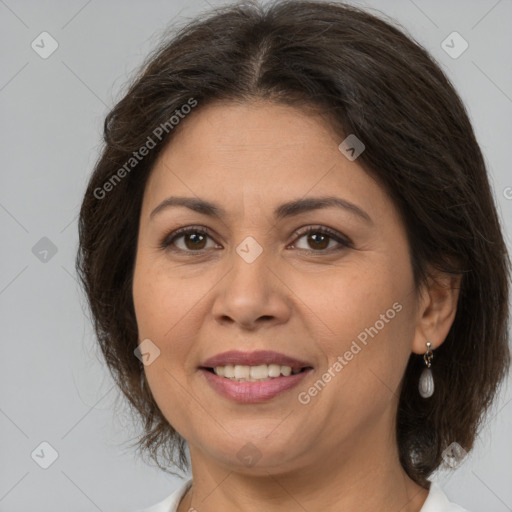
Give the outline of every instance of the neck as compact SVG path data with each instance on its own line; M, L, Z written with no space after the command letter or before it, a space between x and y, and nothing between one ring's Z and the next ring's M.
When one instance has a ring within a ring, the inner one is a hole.
M321 510L327 512L354 510L361 512L376 512L394 510L405 512L419 512L429 492L409 478L400 464L393 430L389 431L389 418L381 418L382 424L372 424L366 432L360 431L342 444L327 446L319 442L319 449L312 454L310 463L301 465L298 469L283 472L274 466L256 475L238 472L223 467L194 447L190 445L193 479L193 485L180 504L178 512L193 510L208 512L222 510L228 512L257 512L263 509L267 512L276 512L284 510Z

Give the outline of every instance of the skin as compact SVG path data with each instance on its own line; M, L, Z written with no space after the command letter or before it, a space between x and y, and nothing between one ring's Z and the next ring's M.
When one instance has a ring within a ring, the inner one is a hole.
M261 101L249 103L213 103L191 113L158 158L145 190L141 212L133 288L133 295L140 340L148 338L160 349L160 356L144 368L148 384L164 416L189 443L194 485L181 502L178 511L272 511L419 511L429 492L410 480L399 463L395 432L395 420L401 380L411 352L424 354L429 340L434 350L445 340L457 310L458 284L452 277L439 275L421 290L415 290L407 238L402 221L389 196L355 161L349 161L337 148L342 140L323 117L283 105ZM270 349L307 361L315 368L300 385L261 404L240 404L223 397L210 387L198 368L205 359L231 349L247 350ZM299 402L296 395L312 386L348 349L361 332L374 325L397 302L403 307L306 405ZM371 223L336 207L313 210L279 220L273 218L273 209L284 202L314 196L335 196L352 202L369 215ZM167 207L150 218L152 210L170 195L206 199L226 209L227 216L221 220L180 206ZM172 232L184 226L202 226L210 231L205 240L183 236L165 249L159 243ZM299 228L326 226L352 241L351 247L340 245L335 239L295 234ZM235 251L248 235L254 238L264 251L250 264ZM236 454L250 441L261 458L249 468Z

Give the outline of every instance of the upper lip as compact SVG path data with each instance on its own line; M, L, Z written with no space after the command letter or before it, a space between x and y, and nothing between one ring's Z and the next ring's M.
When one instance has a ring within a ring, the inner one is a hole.
M201 366L205 368L214 368L219 366L234 365L239 365L256 366L264 364L278 364L284 366L288 366L294 369L300 369L306 367L312 367L309 363L284 354L273 351L261 350L257 351L247 352L233 350L218 354L204 361Z

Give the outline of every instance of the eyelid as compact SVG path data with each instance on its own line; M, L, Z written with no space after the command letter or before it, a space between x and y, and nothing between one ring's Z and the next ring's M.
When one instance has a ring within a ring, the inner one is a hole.
M333 229L323 225L307 225L295 230L293 234L293 241L286 246L293 244L302 237L311 233L317 233L324 234L337 242L339 246L334 248L319 250L309 249L301 249L299 250L320 255L327 254L340 250L347 247L354 248L352 240L346 236ZM175 240L190 233L199 233L208 237L217 243L211 233L210 229L204 226L196 225L192 225L179 228L164 236L158 247L163 250L169 250ZM190 250L183 250L176 247L172 249L176 252L193 253L201 254L208 249Z
M167 250L171 247L173 242L178 238L191 232L198 233L210 237L213 241L213 237L211 233L210 229L203 226L197 225L191 225L179 228L165 235L162 240L159 244L159 248L163 250ZM194 251L184 251L177 248L174 248L175 251L180 252L187 252L194 253L192 252L200 253L204 251L205 249Z
M346 236L334 229L324 225L319 224L315 225L307 225L302 227L295 230L293 236L301 236L308 233L313 232L322 232L330 235L334 238L338 238L347 243L352 243L352 241Z
M301 250L311 253L320 254L327 254L347 247L354 248L354 245L351 239L336 230L323 225L307 225L296 230L293 235L294 239L293 244L299 238L310 233L319 233L324 234L338 243L339 247L324 250L302 249Z

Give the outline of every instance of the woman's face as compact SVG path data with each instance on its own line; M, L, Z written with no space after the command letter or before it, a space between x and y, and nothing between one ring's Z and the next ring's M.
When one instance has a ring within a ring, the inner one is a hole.
M149 179L143 198L133 288L133 294L140 341L150 339L152 360L144 369L152 392L164 416L188 442L192 454L230 470L267 474L337 461L354 453L374 453L379 442L393 443L399 387L411 351L422 353L426 339L417 322L419 299L415 291L406 234L399 215L383 189L337 147L342 141L322 118L285 106L262 102L250 104L216 103L192 113L160 156ZM215 205L216 216L210 207L194 208L169 203L172 196ZM258 380L239 383L221 375L229 373ZM326 197L340 201L323 206L317 200ZM185 226L191 228L188 234L171 235ZM206 368L220 365L219 376ZM221 354L233 351L242 352L228 357ZM220 354L218 361L206 361Z

